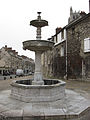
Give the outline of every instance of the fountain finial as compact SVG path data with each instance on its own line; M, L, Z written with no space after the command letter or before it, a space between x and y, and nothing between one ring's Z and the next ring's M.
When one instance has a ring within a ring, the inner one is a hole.
M37 12L38 14L37 20L38 18L39 22L41 19L41 15L40 17L41 12Z
M36 13L40 15L41 13L42 12L38 12Z

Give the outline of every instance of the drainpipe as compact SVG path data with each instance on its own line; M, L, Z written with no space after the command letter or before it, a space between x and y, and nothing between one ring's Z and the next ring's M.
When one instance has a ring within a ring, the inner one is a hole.
M67 32L65 28L64 33L64 38L66 41L66 81L68 79L67 70Z
M66 34L66 79L68 79L67 68L68 70L67 65L67 31Z
M85 79L85 69L86 69L84 64L84 60L82 58L82 79Z
M90 0L89 1L89 14L90 12Z
M83 77L83 72L84 74L83 69L83 58L82 61L82 79Z

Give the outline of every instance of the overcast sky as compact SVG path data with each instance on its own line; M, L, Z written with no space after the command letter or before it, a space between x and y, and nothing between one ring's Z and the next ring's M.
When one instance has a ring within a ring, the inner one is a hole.
M51 36L55 34L55 29L58 27L63 27L68 24L68 19L70 12L70 8L72 5L73 10L79 11L85 11L87 14L89 11L89 0L0 0L0 48L6 45L9 47L11 47L19 53L19 55L26 55L29 57L34 58L34 52L31 52L27 50L25 52L23 49L22 42L26 40L35 39L36 39L36 28L29 26L30 21L37 18L37 12L40 11L43 13L41 15L43 19L48 20L49 24L49 26L42 28L42 39L46 39L51 37Z

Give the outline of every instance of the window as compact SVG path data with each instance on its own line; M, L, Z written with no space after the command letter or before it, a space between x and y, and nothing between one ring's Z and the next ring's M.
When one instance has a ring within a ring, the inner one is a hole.
M66 29L64 29L64 38L66 41Z
M66 29L64 29L61 33L61 37L62 41L66 40Z
M64 48L65 47L61 46L61 56L64 56Z
M52 37L54 38L54 42L57 44L62 42L66 40L66 29L65 29L61 31L57 34L57 36Z
M75 33L75 27L73 25L72 30L72 35L76 34Z
M86 38L85 40L84 38L84 52L90 52L90 38Z
M54 36L54 41L56 44L56 36Z
M62 31L61 36L62 39L64 39L64 31Z
M57 42L60 43L61 41L61 31L57 36Z

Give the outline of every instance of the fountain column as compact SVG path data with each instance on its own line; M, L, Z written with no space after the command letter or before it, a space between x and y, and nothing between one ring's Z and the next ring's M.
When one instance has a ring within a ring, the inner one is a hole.
M37 33L36 40L41 40L41 27L37 27L37 32L36 30Z
M41 63L41 57L42 51L37 51L39 50L35 51L35 70L34 77L34 81L32 81L32 84L35 85L44 85L43 77L42 76ZM36 36L36 40L41 40L41 27L39 27L41 26L37 27L37 32L36 30L37 35ZM37 20L38 18L39 23L41 20L41 15L40 17L41 12L38 12L38 15L39 13Z
M43 85L44 83L42 75L41 64L41 56L42 52L40 51L36 51L35 54L35 70L34 77L34 81L32 81L33 86L34 84L37 85Z

